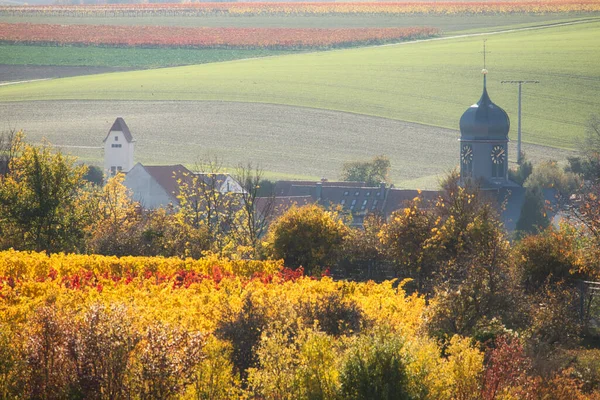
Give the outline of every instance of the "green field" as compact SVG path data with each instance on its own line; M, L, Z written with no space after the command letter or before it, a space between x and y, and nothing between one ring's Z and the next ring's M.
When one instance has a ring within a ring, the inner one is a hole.
M216 100L284 104L352 112L457 129L459 117L468 106L477 100L481 92L482 38L488 38L488 86L491 98L506 109L513 119L512 136L516 135L517 87L499 83L508 79L537 79L541 84L524 87L523 133L525 141L559 148L573 148L575 139L583 133L586 120L600 109L600 39L600 21L580 24L484 36L429 41L368 48L342 50L192 66L79 77L0 87L0 101L55 100Z
M39 65L105 67L128 67L140 69L200 64L287 54L292 53L291 51L285 51L261 49L193 49L171 48L108 48L104 47L50 46L16 45L5 44L0 46L0 64L15 65Z

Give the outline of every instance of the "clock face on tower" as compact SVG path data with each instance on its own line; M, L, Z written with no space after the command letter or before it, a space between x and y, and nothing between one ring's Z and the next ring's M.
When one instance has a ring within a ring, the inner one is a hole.
M503 164L506 158L506 152L503 146L497 145L493 147L491 154L491 158L494 164Z
M473 150L471 145L467 144L462 146L461 155L461 160L463 164L468 164L472 162L473 158Z

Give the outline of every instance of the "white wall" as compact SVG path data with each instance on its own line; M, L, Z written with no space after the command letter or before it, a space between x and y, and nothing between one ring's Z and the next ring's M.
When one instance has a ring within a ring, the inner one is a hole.
M124 185L132 191L133 200L140 202L143 208L154 209L161 207L165 207L175 200L165 191L163 187L158 184L155 179L150 176L141 164L137 163L127 174L124 181Z
M118 171L118 167L121 167L122 172L127 173L134 167L134 142L129 143L122 132L118 131L111 131L104 143L104 174L108 177L112 176L111 167L115 167ZM122 147L113 147L113 145L119 145Z

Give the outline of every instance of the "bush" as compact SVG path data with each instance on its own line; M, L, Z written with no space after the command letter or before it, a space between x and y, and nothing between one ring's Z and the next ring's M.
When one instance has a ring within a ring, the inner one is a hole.
M514 247L514 255L517 273L522 284L530 291L536 291L546 283L553 283L578 277L578 272L580 268L580 260L578 255L576 238L573 231L564 226L557 230L551 227L535 235L531 235L524 238Z
M129 367L130 356L140 338L135 330L130 312L125 306L113 304L109 307L99 304L92 304L85 312L80 321L76 323L70 343L70 354L76 366L77 381L76 390L78 397L86 399L106 399L125 398L129 393L126 383L126 377Z
M145 334L136 351L135 357L137 362L134 367L132 385L135 389L140 399L170 399L182 394L187 385L193 382L194 371L203 357L202 349L204 342L204 338L202 334L163 324L159 322L154 322L148 326Z
M322 331L330 335L338 336L344 334L358 333L361 329L364 322L364 317L362 311L355 301L344 299L343 295L339 291L335 291L321 295L309 301L301 301L299 307L299 313L304 319L307 325L311 326L316 321L318 321L319 327Z
M32 317L28 322L28 328L25 334L26 339L25 346L25 360L27 367L27 374L25 378L27 382L26 394L29 398L50 399L67 398L74 383L75 367L70 356L68 342L71 335L71 320L61 313L53 306L43 306L35 310Z
M240 398L239 387L239 379L233 374L233 365L231 361L231 356L232 350L230 344L221 341L210 335L204 348L205 358L197 367L193 379L193 387L194 397L199 400L207 400L218 399L225 400L229 399L234 400Z
M399 336L377 332L373 332L360 337L349 350L347 357L341 369L340 379L341 385L341 394L344 399L363 400L395 399L402 400L412 398L408 390L408 378L406 370L406 361L401 353L404 346L403 340Z
M258 344L263 330L267 324L267 319L264 310L255 304L250 295L248 295L244 298L241 310L237 312L228 309L224 316L219 322L215 333L219 338L231 342L232 346L232 361L243 382L246 381L248 368L255 366L258 360L256 353L256 347Z
M301 207L292 207L283 215L273 222L269 230L267 245L271 257L275 259L283 259L286 267L295 269L301 266L307 271L318 274L321 268L334 265L340 256L344 238L347 234L348 228L336 211L327 211L318 205L312 204Z

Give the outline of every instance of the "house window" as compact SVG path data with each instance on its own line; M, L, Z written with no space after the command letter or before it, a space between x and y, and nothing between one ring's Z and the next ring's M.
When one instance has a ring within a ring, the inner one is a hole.
M352 205L353 207L356 203L356 199L353 199L352 201Z
M378 200L374 200L372 205L372 209L375 209L378 203Z
M110 171L111 169L111 176L115 176L116 174L117 169L116 166L111 166Z
M363 204L363 206L367 204L368 200L364 200L362 206Z
M122 166L117 166L117 170L118 172L122 172Z
M378 191L377 193L376 191L376 195L378 198L381 194L382 193Z
M366 197L369 197L371 193L372 192L368 191L366 193Z
M356 191L354 195L357 196L359 196L360 192L361 191Z
M346 196L350 195L349 194L349 191L345 191L343 195Z
M114 137L116 142L117 140L118 142L119 137L117 136Z
M346 201L347 200L343 199L341 201L341 205L344 205Z
M123 146L120 144L112 144L111 147L114 148L120 148Z

